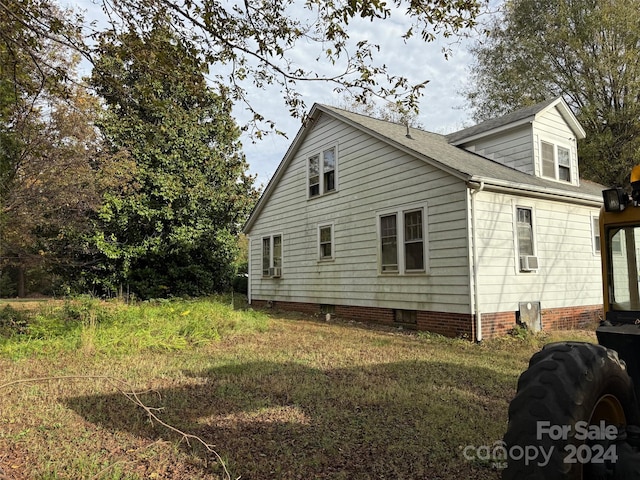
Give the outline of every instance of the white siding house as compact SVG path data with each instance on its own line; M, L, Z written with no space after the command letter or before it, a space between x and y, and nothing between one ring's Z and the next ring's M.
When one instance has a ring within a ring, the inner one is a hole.
M322 105L314 105L305 125L301 128L244 228L250 240L249 293L250 303L411 327L477 339L504 333L521 321L534 328L563 328L594 320L601 310L602 299L599 254L594 229L601 202L601 186L579 179L575 140L585 134L560 98L445 137Z

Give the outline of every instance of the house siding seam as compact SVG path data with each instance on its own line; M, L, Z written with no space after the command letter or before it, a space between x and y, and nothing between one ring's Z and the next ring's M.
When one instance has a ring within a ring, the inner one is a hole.
M471 340L475 339L475 315L428 311L418 311L415 329L421 331L427 331L449 337L465 338ZM544 331L593 328L602 317L603 313L602 305L542 309L542 318L542 326ZM394 322L394 309L388 308L342 305L335 305L335 316L343 319L398 327L407 325ZM513 311L482 313L482 326L483 338L488 339L497 337L507 334L517 326L517 312ZM277 301L254 300L251 305L256 308L272 308L276 310L297 312L310 315L322 315L322 305L313 303Z

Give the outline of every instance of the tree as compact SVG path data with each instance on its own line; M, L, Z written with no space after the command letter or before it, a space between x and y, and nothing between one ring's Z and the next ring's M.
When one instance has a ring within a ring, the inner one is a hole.
M173 32L183 43L199 50L205 63L215 67L217 72L210 80L219 92L226 87L230 101L243 104L254 116L249 126L258 137L265 131L264 127L274 128L274 122L265 118L253 106L247 89L273 84L280 87L286 104L294 116L303 116L307 106L296 87L299 82L331 82L337 90L353 90L361 102L373 96L400 99L407 109L414 111L426 81L412 86L404 76L391 74L386 66L375 62L376 53L384 46L364 40L354 41L350 38L349 29L355 21L364 20L374 23L390 21L398 17L409 18L412 22L402 37L407 38L418 35L427 43L439 36L451 37L473 27L486 0L394 0L390 3L383 0L330 1L322 0L268 0L260 2L225 2L213 0L175 2L170 0L103 0L97 3L102 5L109 30L115 33L134 32L142 33L159 18L167 18ZM95 58L89 42L79 43L51 18L49 10L55 0L18 0L14 10L8 0L0 0L0 12L10 10L38 37L53 38L66 45L74 45L87 59ZM306 56L317 61L302 66L295 55L302 47ZM91 27L85 24L83 29L85 40L91 40ZM70 23L73 31L77 24L75 17ZM326 68L322 73L319 64Z
M475 63L471 68L472 82L466 93L478 121L556 96L562 96L570 104L587 133L587 139L578 143L583 177L608 185L627 183L631 167L640 161L640 33L639 0L626 0L577 2L569 0L512 0L505 3L503 15L495 19L486 38L474 48Z
M419 121L415 112L407 110L400 102L385 102L379 105L372 102L364 103L360 102L352 97L344 96L337 106L339 108L370 117L419 129L424 129L424 127Z
M61 43L36 34L24 24L18 13L21 2L9 4L12 9L0 19L0 269L15 271L17 294L25 295L26 271L35 268L50 270L57 265L74 262L77 244L70 240L86 230L86 213L96 206L94 156L97 146L97 135L91 124L92 113L97 104L81 87L66 81L77 65L77 55ZM63 26L66 13L53 7L46 11L50 22L58 18L58 26L51 25L52 34L62 34L71 39L74 33L69 24Z
M109 32L101 36L91 82L97 93L104 99L105 109L99 125L110 153L130 160L131 182L106 192L98 220L97 246L111 266L109 282L112 289L125 282L138 296L201 295L224 289L231 282L237 245L235 237L257 197L252 178L246 174L247 166L239 141L240 131L230 114L231 104L223 92L217 93L208 85L205 76L207 69L195 49L182 41L160 17L149 31L120 34Z

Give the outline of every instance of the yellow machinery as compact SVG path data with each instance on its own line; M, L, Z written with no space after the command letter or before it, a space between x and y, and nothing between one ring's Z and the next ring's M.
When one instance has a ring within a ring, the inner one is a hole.
M564 342L549 344L531 358L528 369L519 378L517 392L509 407L509 421L502 452L506 465L502 479L626 479L640 479L640 337L640 166L633 168L631 179L631 194L619 187L603 191L604 204L600 214L600 235L603 287L604 318L596 331L598 344L579 342Z

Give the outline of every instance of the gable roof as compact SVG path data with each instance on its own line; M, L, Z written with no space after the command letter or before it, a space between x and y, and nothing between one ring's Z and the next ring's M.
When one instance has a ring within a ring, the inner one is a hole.
M601 193L603 186L592 182L581 180L580 186L562 183L527 174L451 144L445 136L373 118L326 105L314 104L310 112L306 123L301 127L242 230L248 232L308 133L322 114L347 124L436 167L468 183L479 184L489 188L507 190L524 195L550 196L561 200L587 203L597 207L601 202Z
M581 139L585 138L585 131L581 126L573 113L566 103L560 96L516 111L503 116L485 121L473 126L450 134L446 136L447 140L454 145L459 145L478 138L490 135L528 123L532 122L537 117L554 108L557 108L562 117L574 133L577 139Z

